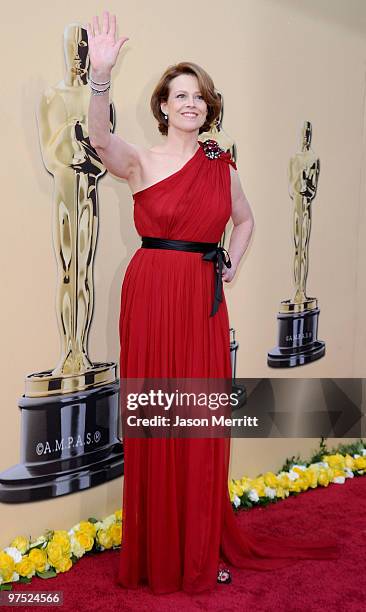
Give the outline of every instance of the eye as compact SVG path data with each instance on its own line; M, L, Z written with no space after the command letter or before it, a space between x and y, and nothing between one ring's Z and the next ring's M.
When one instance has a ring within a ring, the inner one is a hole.
M202 100L203 100L203 96L202 95L198 95L197 97Z
M180 93L182 94L178 94L177 96L178 98L182 96L184 97L184 94Z

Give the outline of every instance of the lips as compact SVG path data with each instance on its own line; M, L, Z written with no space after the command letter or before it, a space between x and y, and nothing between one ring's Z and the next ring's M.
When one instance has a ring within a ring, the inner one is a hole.
M192 113L188 112L186 113L182 113L183 116L190 118L195 118L197 117L197 113Z

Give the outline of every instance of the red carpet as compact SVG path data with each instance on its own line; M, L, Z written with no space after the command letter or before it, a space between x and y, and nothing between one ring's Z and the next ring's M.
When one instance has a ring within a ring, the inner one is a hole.
M29 585L14 585L14 591L64 591L64 605L45 609L68 611L108 611L185 612L206 610L224 612L242 611L261 612L274 611L303 612L360 612L366 609L366 583L365 572L366 550L366 475L356 478L347 480L344 485L332 484L328 487L308 491L266 507L237 512L238 520L242 526L258 533L278 535L286 534L312 538L337 534L342 548L341 560L319 561L301 560L291 567L273 571L260 572L232 569L233 582L229 585L218 585L213 593L191 597L181 592L160 596L153 596L145 586L136 590L126 590L116 585L115 580L119 551L106 551L97 555L86 555L68 572L48 580L34 578ZM34 606L21 606L22 610L34 611Z

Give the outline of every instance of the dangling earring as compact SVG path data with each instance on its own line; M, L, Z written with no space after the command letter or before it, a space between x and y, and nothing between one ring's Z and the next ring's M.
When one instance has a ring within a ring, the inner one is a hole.
M166 114L164 114L165 121L166 120L168 119L168 115Z

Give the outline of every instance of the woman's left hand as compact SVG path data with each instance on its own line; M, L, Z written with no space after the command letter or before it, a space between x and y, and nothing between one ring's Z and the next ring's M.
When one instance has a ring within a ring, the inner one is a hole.
M230 281L234 278L236 271L236 267L233 266L233 265L229 268L227 268L224 264L222 271L222 280L226 282L232 282Z

